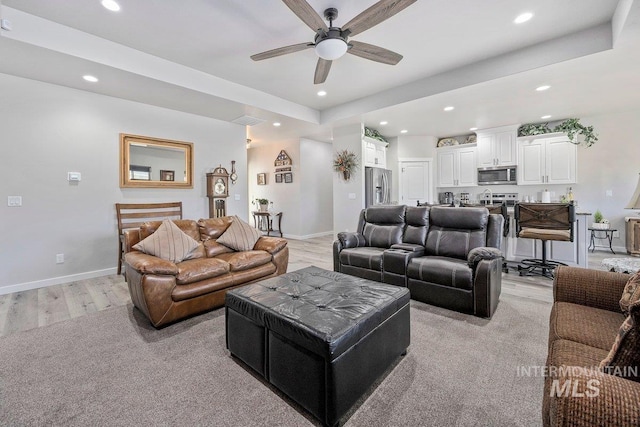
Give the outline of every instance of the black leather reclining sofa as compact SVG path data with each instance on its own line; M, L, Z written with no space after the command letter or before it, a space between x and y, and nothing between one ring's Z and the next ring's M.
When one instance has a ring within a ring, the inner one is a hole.
M361 211L356 232L340 232L333 245L334 270L340 272L380 282L408 287L412 299L489 319L496 309L501 291L501 270L503 255L500 249L503 235L504 219L502 215L489 213L486 208L462 208L435 206L410 207L400 205L396 206L374 206Z

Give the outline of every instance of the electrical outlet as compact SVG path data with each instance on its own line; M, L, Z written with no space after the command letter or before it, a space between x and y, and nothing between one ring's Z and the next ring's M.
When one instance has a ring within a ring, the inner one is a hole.
M606 196L608 197L612 197L613 195L613 191L611 190L606 190Z
M60 254L56 254L56 263L59 264L60 264L64 263L64 254L62 253Z
M620 236L619 231L615 230L617 231L613 231L613 238L619 238Z

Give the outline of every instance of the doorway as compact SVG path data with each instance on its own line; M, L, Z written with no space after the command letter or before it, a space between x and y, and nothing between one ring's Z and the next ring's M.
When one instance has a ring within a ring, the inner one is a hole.
M429 158L418 158L414 159L408 158L399 160L400 181L399 195L400 193L400 203L409 206L417 206L417 202L424 203L433 203L433 190L432 186L433 178L433 159Z

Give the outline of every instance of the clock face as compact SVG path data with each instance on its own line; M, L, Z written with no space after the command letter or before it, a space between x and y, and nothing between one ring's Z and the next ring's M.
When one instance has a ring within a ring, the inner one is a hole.
M214 193L219 195L221 194L225 194L226 190L226 186L224 181L220 178L218 178L215 183L214 188Z
M231 173L230 178L230 179L234 184L237 179L237 174L235 173Z

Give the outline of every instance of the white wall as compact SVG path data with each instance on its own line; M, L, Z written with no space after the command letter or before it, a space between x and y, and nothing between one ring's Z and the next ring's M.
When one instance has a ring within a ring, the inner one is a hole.
M307 139L295 139L269 143L253 143L248 151L249 191L249 199L265 198L273 202L273 210L283 212L282 227L285 237L300 239L331 233L333 224L332 206L333 200L331 174L332 146L329 144ZM274 162L281 150L285 150L292 160L293 183L276 183ZM267 185L257 185L257 173L267 173ZM249 204L248 211L255 210L255 206Z
M245 128L235 124L21 78L0 74L0 89L2 96L0 107L0 121L2 152L0 172L1 196L4 201L9 194L23 196L23 207L8 207L5 202L0 203L1 218L0 225L0 294L116 272L118 251L117 226L114 203L119 202L148 202L183 201L184 218L208 217L205 174L220 163L230 171L230 161L235 159L240 178L232 188L227 211L247 219L247 199ZM121 132L190 142L194 143L194 189L119 189L119 136ZM82 172L82 182L72 184L67 181L67 171ZM55 264L57 253L64 253L65 264ZM233 194L239 194L240 201L234 200Z
M360 211L364 208L365 204L364 189L364 174L362 146L362 125L358 123L335 127L333 133L334 137L333 144L334 153L341 150L347 149L355 153L358 157L360 166L356 172L351 175L351 179L345 182L338 172L333 172L333 230L335 234L342 231L355 231L357 224ZM353 199L349 198L350 195L354 195Z

